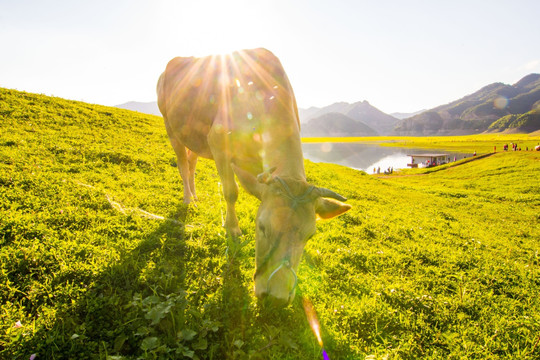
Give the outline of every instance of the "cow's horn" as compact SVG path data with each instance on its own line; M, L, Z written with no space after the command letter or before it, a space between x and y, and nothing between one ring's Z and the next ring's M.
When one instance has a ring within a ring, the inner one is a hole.
M272 176L272 174L277 168L278 167L274 167L258 175L257 178L258 182L261 183L269 184L274 180Z
M348 200L344 197L331 190L324 188L317 188L318 192L318 195L321 197L332 198L343 202Z

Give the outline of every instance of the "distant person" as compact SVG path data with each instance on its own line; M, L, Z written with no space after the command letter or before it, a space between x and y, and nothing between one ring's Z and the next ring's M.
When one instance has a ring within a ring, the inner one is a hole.
M494 153L496 153L496 146L494 146Z
M477 156L476 151L474 151L473 156L476 156L476 154Z

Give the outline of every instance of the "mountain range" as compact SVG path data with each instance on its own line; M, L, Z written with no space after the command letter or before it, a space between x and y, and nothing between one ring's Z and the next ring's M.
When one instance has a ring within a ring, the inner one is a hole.
M388 135L392 133L394 127L400 120L379 110L373 106L367 101L361 101L350 104L346 102L338 102L322 108L312 107L308 109L299 109L299 115L302 125L301 132L302 136L365 136ZM345 135L336 135L341 133Z
M372 106L366 101L362 101L351 104L342 101L322 108L314 107L307 109L299 109L300 120L302 124L301 131L302 136L325 136L334 137L357 136L374 136L391 134L393 128L399 120L396 118L384 113ZM161 116L156 102L141 102L131 101L114 107L125 109Z
M529 132L540 130L540 74L529 74L513 85L497 82L484 87L474 93L452 102L434 108L413 113L394 113L390 115L379 110L366 101L352 103L338 102L322 108L312 107L306 109L298 108L301 125L301 135L307 137L325 136L330 137L387 135L419 136L434 135L462 135L486 132ZM160 116L156 102L132 102L115 106L122 108Z
M352 137L376 136L379 134L372 128L360 121L357 121L341 113L335 112L330 112L310 120L308 123L302 125L301 130L301 135L304 137Z
M421 113L403 120L398 123L394 130L396 135L410 135L414 136L429 135L457 135L474 134L489 131L501 131L528 132L540 129L540 124L534 121L539 116L534 113L534 109L540 109L540 74L529 74L513 85L509 85L499 82L488 85L474 93L452 102ZM523 118L518 122L514 121L516 116L532 112L529 117ZM497 121L500 119L511 115L512 121Z

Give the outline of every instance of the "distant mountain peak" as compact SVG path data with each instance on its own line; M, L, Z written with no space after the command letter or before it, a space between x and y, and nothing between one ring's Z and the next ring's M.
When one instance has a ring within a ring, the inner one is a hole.
M538 82L540 79L540 74L532 73L528 75L519 80L518 82L513 85L514 87L521 88L525 87L530 84Z
M154 115L161 116L161 114L157 105L157 102L144 102L130 101L119 105L115 105L114 107L124 109L141 112L142 113L150 114Z

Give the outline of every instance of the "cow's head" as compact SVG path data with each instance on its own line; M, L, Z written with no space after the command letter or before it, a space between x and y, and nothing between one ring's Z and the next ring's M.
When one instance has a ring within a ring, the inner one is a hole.
M268 298L271 302L284 305L290 303L294 297L297 283L297 271L306 242L316 232L316 219L329 219L348 211L352 206L341 202L347 200L340 195L330 190L313 186L304 181L284 178L272 175L270 171L262 174L257 177L235 166L234 170L243 186L249 192L261 200L256 220L256 271L254 276L255 284L255 293L258 298Z

